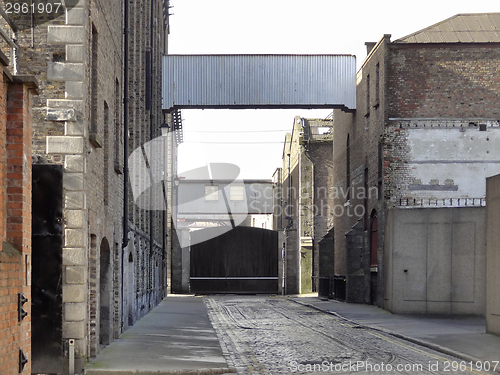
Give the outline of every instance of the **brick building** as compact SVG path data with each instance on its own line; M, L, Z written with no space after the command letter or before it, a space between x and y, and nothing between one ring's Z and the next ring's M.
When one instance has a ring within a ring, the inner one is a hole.
M486 178L500 172L499 79L497 72L500 66L500 14L461 14L393 42L387 34L377 43L367 43L368 54L357 76L357 110L352 115L335 110L334 165L334 187L343 193L335 196L335 207L346 207L344 215L335 215L334 258L335 276L346 281L345 285L337 285L351 302L373 303L395 312L485 314L485 259L484 234Z
M31 287L31 265L32 261L31 234L31 143L33 94L37 93L38 84L35 77L12 75L8 58L0 51L0 67L2 78L0 89L0 247L0 364L3 374L29 374L31 370Z
M29 19L15 19L21 27L16 36L20 47L19 70L21 74L34 76L38 79L40 95L33 100L33 238L32 373L60 373L68 366L69 344L74 342L77 372L89 358L97 355L101 345L106 345L160 302L167 292L170 274L170 252L173 234L169 214L161 210L147 210L136 205L128 187L130 180L145 176L128 176L128 155L145 143L161 135L160 126L167 120L161 112L161 91L157 85L161 80L161 56L166 53L168 28L168 0L113 2L98 0L80 0L66 3L54 17L39 16L31 27L21 24ZM169 148L166 158L171 161L170 166L160 165L168 175L174 167L175 150Z
M319 242L326 236L333 226L332 193L333 185L332 164L332 153L333 123L331 119L305 119L297 116L294 120L292 133L287 134L283 154L283 167L276 172L274 177L276 202L275 203L274 230L284 230L285 268L285 290L286 294L307 293L317 290L320 263Z

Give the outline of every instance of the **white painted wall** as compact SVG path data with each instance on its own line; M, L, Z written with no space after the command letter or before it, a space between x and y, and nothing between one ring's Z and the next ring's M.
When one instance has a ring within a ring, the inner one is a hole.
M487 127L487 131L479 131L476 127L463 130L446 128L446 129L427 128L409 129L407 143L410 149L408 157L411 168L410 174L415 178L414 183L425 185L430 185L438 181L439 185L445 185L447 180L453 180L453 184L458 186L458 190L454 191L448 190L443 191L435 190L409 190L408 194L413 197L456 198L468 197L473 198L483 198L486 194L486 178L500 173L500 128Z

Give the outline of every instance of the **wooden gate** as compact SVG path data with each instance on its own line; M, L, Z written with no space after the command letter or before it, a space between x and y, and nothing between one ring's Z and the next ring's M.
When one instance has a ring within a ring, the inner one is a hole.
M278 293L278 232L264 229L249 227L237 227L230 231L211 239L192 246L190 254L190 289L192 293L208 294L212 293ZM194 240L199 236L206 237L212 230L216 236L217 231L213 229L209 229L201 231L195 231L191 235Z

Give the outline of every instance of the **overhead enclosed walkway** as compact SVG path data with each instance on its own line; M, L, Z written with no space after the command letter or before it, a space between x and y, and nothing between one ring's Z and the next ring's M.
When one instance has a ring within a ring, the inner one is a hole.
M339 108L350 112L356 108L356 57L351 55L168 55L163 57L163 111L170 112L177 109L213 108L230 109L283 108Z

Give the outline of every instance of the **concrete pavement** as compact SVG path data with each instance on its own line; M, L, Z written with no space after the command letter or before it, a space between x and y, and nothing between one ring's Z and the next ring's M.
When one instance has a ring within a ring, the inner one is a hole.
M233 369L229 369L225 360L216 334L209 319L205 305L202 297L173 295L166 298L155 308L125 332L115 341L103 349L99 355L85 366L84 373L88 375L101 375L118 374L122 375L137 374L147 375L152 374L160 375L177 374L223 374L237 371Z
M324 300L312 295L289 297L294 301L341 317L362 326L367 326L419 344L462 359L466 361L474 361L478 360L491 362L493 368L493 361L500 361L500 336L485 333L485 319L481 317L469 316L413 315L396 315L375 306L360 304L347 303L331 300ZM500 364L498 364L495 371L500 372Z

